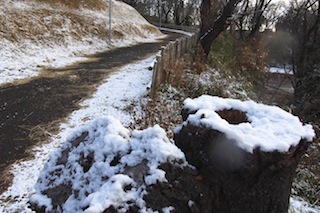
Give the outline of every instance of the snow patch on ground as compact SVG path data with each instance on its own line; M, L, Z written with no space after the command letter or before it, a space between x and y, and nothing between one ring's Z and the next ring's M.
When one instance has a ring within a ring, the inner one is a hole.
M293 73L293 71L291 67L279 68L281 67L270 67L269 70L270 73L272 73L287 74L292 75Z
M168 162L172 163L181 162L180 165L187 165L183 152L173 144L168 139L164 130L157 125L141 131L136 130L132 132L122 126L120 122L112 117L98 119L74 132L66 143L58 150L51 154L49 161L41 172L39 179L36 185L36 192L30 199L40 207L44 207L48 210L52 209L53 203L45 196L46 192L53 189L63 191L60 187L70 188L71 193L62 207L62 212L83 212L90 213L97 212L102 212L112 206L118 209L119 207L119 212L127 212L133 205L138 206L140 210L145 212L148 210L143 199L148 185L166 181L165 172L158 167L163 163ZM74 145L72 141L77 141L77 138L88 131L88 134L79 145ZM89 159L91 155L92 162L84 162L83 158ZM169 207L163 212L170 212L171 208ZM69 150L67 157L63 150Z
M81 103L82 109L73 112L67 124L62 125L62 129L72 128L84 123L85 121L92 120L97 117L111 115L120 120L123 125L128 126L131 124L132 120L131 116L126 111L126 107L131 106L131 103L139 100L139 96L145 93L148 87L152 77L152 71L148 70L150 64L154 62L154 55L152 57L136 63L125 66L118 72L109 77L105 83L99 86L93 97L88 99ZM133 106L135 111L141 110L139 106Z
M288 211L288 213L320 213L320 207L318 206L311 206L310 203L309 203L305 201L301 198L300 197L296 197L292 196L290 199L290 207Z

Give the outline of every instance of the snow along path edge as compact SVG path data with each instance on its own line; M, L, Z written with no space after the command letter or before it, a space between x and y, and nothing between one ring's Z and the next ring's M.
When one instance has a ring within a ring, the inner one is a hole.
M149 66L154 60L156 56L152 56L144 60L122 67L118 72L111 74L104 84L100 86L90 99L85 100L82 104L83 108L72 113L69 117L66 123L61 124L61 129L59 134L52 138L51 142L42 146L34 148L35 158L34 160L20 162L12 166L12 173L14 177L12 185L0 197L0 212L31 212L27 203L31 194L35 192L34 186L45 163L48 161L50 153L60 147L61 143L65 141L76 129L88 122L100 117L111 115L117 118L125 126L129 126L131 118L130 114L123 110L134 101L138 102L147 91L147 88L151 81L152 77L152 71L148 70ZM141 107L137 105L134 109L136 111L141 111Z

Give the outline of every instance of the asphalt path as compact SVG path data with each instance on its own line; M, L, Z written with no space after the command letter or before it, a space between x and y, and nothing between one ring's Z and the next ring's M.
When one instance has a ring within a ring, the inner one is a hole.
M79 103L91 95L96 89L108 76L112 72L116 71L116 68L140 60L157 53L162 46L182 36L181 34L169 32L167 37L154 43L145 43L123 48L119 48L112 50L89 56L89 60L84 62L63 68L48 70L44 70L41 75L23 82L13 84L0 87L0 175L0 193L6 189L10 183L10 178L6 175L10 165L15 162L32 156L31 148L41 141L46 142L50 135L50 132L58 131L59 122L75 110L79 109Z

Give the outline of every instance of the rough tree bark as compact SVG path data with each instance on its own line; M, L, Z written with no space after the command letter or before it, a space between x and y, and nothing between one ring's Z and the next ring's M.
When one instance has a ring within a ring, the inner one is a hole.
M175 141L178 147L182 149L190 163L195 166L212 193L211 207L213 212L247 212L276 213L287 212L289 201L291 186L300 157L304 154L308 146L308 142L302 139L296 147L291 147L289 151L285 153L275 152L264 152L258 148L254 149L253 153L249 153L235 145L234 141L228 139L224 133L202 126L195 126L188 123L175 137ZM238 111L228 110L219 112L220 116L232 123L236 125L243 122L247 122L244 114ZM183 117L186 119L188 115L187 111L183 111Z

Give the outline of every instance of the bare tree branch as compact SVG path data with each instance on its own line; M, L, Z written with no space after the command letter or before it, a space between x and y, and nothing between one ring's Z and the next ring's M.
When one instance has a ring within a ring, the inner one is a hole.
M200 34L201 35L199 41L206 55L208 55L210 51L211 45L215 38L217 38L220 33L223 32L228 25L228 21L232 16L233 12L237 5L242 0L230 0L224 5L226 6L214 8L214 6L218 6L212 4L211 0L203 0L201 7L201 20L202 22ZM213 14L217 16L212 18L212 17L209 16ZM217 1L213 2L216 3Z

